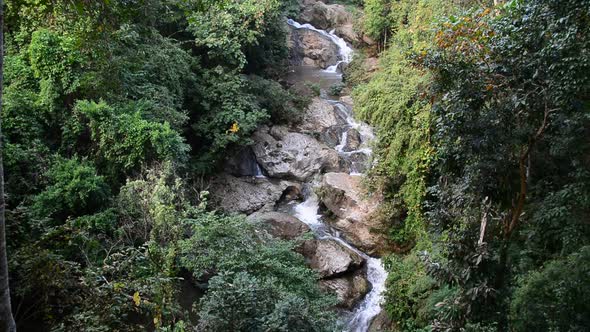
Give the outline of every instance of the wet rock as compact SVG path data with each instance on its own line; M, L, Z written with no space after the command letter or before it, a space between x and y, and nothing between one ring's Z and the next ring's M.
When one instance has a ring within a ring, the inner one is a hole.
M275 126L271 128L263 127L256 131L252 138L255 142L253 150L257 160L261 167L266 171L269 176L274 178L291 179L302 181L306 181L318 172L335 170L339 168L339 157L337 152L308 135L289 131L284 127Z
M222 174L213 178L210 185L209 191L214 205L226 212L236 212L250 214L263 208L269 205L274 205L281 197L287 188L293 186L299 186L299 184L288 181L284 181L265 178L241 177L236 177L229 174Z
M365 259L355 252L336 241L331 239L322 239L317 241L316 249L314 257L311 260L311 267L319 273L321 278L329 278L339 276L349 272L355 271L361 268L365 263Z
M391 331L395 330L395 326L393 321L389 318L386 312L382 310L372 321L369 327L369 332L382 332Z
M388 246L386 238L383 232L384 226L380 224L379 218L376 218L376 213L381 197L369 196L363 188L361 181L362 177L354 176L344 173L328 173L324 175L319 192L321 201L324 205L334 216L328 220L335 228L341 231L343 237L349 242L362 251L371 255L381 255L388 251Z
M257 212L247 217L247 220L257 224L267 231L273 237L285 240L293 241L297 241L297 245L294 250L305 257L308 264L311 264L311 260L314 256L317 249L317 241L312 237L310 227L298 219L286 213L272 211L274 212Z
M306 1L307 3L304 7L299 19L302 23L309 23L315 27L319 29L325 30L329 28L331 23L328 18L328 5L320 1Z
M347 96L341 96L340 98L340 102L344 103L347 107L352 108L354 106L354 102L352 97L349 95L345 95Z
M293 65L304 65L313 66L325 69L326 68L337 63L339 59L339 50L337 45L329 38L316 31L305 29L296 29L291 27L290 29L291 33L289 46L291 63Z
M338 126L334 126L326 129L322 131L320 135L320 139L323 143L332 148L334 148L339 145L342 137L342 133L345 129L345 125L342 125Z
M261 224L273 237L279 238L285 240L293 240L298 238L310 231L310 227L298 219L288 214L279 212L259 212L248 216L247 220L253 222Z
M357 174L364 173L370 168L370 156L362 151L356 151L350 152L344 154L342 161L341 169L345 170L349 173Z
M335 34L339 36L349 43L353 44L357 44L362 40L354 29L353 24L345 24L335 28Z
M339 125L343 123L336 115L334 111L334 106L324 99L317 97L311 100L312 101L307 108L302 123L297 128L302 131L320 132L330 127Z
M303 195L301 186L299 185L293 185L295 186L290 186L285 189L281 197L277 203L280 204L287 204L290 202L303 199Z
M303 121L295 128L299 131L318 137L320 141L329 147L333 148L339 144L346 122L341 116L336 113L333 105L324 99L318 98L314 98L306 110Z
M346 139L344 143L343 151L348 152L354 151L359 149L361 145L362 141L361 135L356 129L352 128L351 128L347 130Z
M225 172L238 177L243 176L257 176L259 171L255 156L251 148L249 147L244 147L230 153L224 164L224 172Z
M355 273L344 277L324 280L320 280L320 285L324 290L333 292L337 295L338 302L337 306L341 308L350 310L356 306L371 289L371 286L362 270Z

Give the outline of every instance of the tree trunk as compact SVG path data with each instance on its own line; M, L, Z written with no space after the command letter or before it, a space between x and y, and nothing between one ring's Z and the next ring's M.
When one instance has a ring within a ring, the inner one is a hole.
M2 107L3 85L3 64L4 56L3 31L4 23L3 0L0 0L0 330L10 332L16 331L16 327L14 319L12 315L9 282L7 257L6 246L5 223L5 207L4 184L3 155L3 139L1 126L2 124Z

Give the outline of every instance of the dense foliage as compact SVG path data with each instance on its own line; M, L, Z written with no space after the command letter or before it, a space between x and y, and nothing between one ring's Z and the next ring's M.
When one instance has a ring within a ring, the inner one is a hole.
M294 249L299 243L276 240L236 215L225 215L209 210L206 190L196 185L234 145L248 144L252 132L261 124L296 122L308 102L301 91L289 90L279 82L288 53L284 17L300 10L297 0L6 0L3 115L8 251L13 307L19 329L62 331L332 331L338 328L332 308L335 302L318 288L317 277ZM384 308L399 331L586 331L590 325L589 291L590 241L590 0L527 0L365 0L359 26L376 43L357 53L344 78L354 86L355 114L376 128L375 166L370 172L370 185L385 197L376 215L389 225L389 235L398 252L384 259L389 272ZM377 52L381 58L378 72L367 74L362 63ZM329 93L337 96L346 88L335 84ZM361 5L361 0L347 0L344 5Z
M284 16L298 7L295 1L105 0L98 1L44 0L7 0L6 5L5 79L3 109L9 255L14 312L19 330L86 331L186 331L196 329L206 331L331 331L334 327L333 302L316 285L317 276L306 266L303 257L291 250L295 244L272 239L263 232L254 229L242 217L217 214L208 210L205 189L193 185L203 174L215 168L225 150L236 144L247 144L249 135L263 122L291 122L308 101L275 81L288 55Z
M501 2L497 7L469 1L453 3L426 1L366 1L365 29L376 39L391 36L381 57L381 70L366 84L356 88L357 113L379 129L378 156L379 164L373 172L374 187L385 191L388 200L382 209L382 217L390 222L392 239L403 249L414 248L404 257L390 257L387 310L402 330L467 331L514 330L581 331L587 329L589 310L586 304L589 235L588 140L590 101L590 2L585 0L567 1L542 0Z

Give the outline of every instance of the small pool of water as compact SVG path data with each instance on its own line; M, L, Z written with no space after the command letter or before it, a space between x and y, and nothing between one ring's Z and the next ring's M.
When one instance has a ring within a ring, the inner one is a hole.
M288 82L300 82L304 81L312 83L319 85L320 89L328 92L333 85L342 83L342 74L337 72L336 73L319 70L315 67L311 66L294 66L287 69L289 70L288 74L286 78Z

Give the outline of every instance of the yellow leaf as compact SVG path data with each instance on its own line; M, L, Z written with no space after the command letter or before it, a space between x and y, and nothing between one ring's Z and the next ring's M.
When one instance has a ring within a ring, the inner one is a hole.
M141 302L141 298L140 297L139 292L135 292L133 296L133 300L136 306L139 306Z
M238 122L234 122L231 127L230 126L229 132L233 133L237 133L239 130L240 129L238 124L236 123Z
M161 312L157 312L153 319L154 325L157 327L155 328L159 328L162 321L162 316Z

